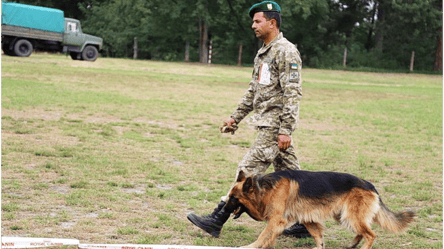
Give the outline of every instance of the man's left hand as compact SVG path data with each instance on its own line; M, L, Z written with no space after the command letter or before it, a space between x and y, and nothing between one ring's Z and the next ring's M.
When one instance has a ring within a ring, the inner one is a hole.
M283 151L289 148L291 144L291 137L286 135L280 134L278 137L278 146L281 151Z

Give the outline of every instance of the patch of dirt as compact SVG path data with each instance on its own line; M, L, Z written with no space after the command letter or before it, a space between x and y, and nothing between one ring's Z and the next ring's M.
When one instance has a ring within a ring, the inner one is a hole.
M124 133L125 132L131 130L131 129L127 127L117 126L113 126L113 128L119 135L123 135Z
M137 188L121 188L121 191L125 193L132 193L141 194L145 194L145 187L141 187Z
M55 186L51 186L50 189L57 193L62 194L68 194L70 189L68 186L53 185Z
M171 185L163 185L159 184L155 186L158 188L164 190L169 190L173 188Z
M33 119L52 120L59 120L64 115L59 111L55 110L47 111L40 109L34 109L26 111L22 111L12 110L2 108L2 116L9 116L16 120L24 119L25 120Z

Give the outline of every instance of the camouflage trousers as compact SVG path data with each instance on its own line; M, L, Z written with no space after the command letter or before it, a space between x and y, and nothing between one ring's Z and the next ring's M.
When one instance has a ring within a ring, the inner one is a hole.
M275 171L288 170L300 170L300 166L293 144L293 139L289 148L284 151L279 151L278 142L279 128L269 127L260 127L258 130L258 135L252 147L238 165L235 180L236 181L238 174L241 170L248 175L254 175L264 173L272 163L273 164ZM227 202L229 193L231 192L231 188L227 195L222 197L221 200Z

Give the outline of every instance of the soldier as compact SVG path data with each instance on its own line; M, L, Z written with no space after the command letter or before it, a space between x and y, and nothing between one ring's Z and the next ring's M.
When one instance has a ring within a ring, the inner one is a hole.
M299 116L299 102L302 96L301 61L300 54L295 45L288 41L279 30L281 22L280 6L272 1L264 1L253 6L249 9L249 14L253 21L252 28L257 38L263 41L263 45L259 50L254 60L254 71L248 88L239 105L229 119L224 122L224 127L230 128L241 122L250 112L254 111L254 115L247 122L255 126L258 131L258 135L255 142L250 150L239 163L235 179L241 170L251 175L265 172L269 166L273 163L275 171L291 169L292 170L300 170L299 164L292 141L292 134L296 128ZM227 196L223 197L215 210L211 214L204 216L198 216L194 214L190 214L186 217L194 224L212 235L218 237L224 223L228 220L230 213L224 213L223 207L227 201ZM283 233L299 237L308 237L309 233L304 226L297 224Z

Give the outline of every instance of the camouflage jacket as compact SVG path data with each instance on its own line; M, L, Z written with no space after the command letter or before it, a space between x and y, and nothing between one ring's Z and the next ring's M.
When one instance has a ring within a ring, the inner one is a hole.
M290 42L280 33L274 40L267 45L262 46L259 50L254 60L254 71L248 89L244 95L238 107L231 116L234 120L238 123L248 115L252 110L254 113L248 122L256 127L274 127L279 128L279 134L291 135L296 128L299 116L299 102L302 97L302 80L300 72L302 67L302 63L299 52L294 44Z

